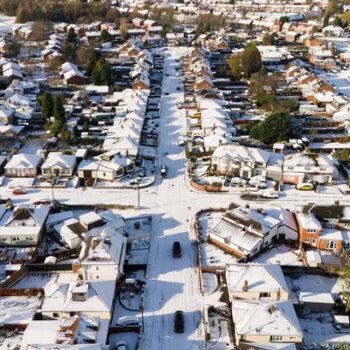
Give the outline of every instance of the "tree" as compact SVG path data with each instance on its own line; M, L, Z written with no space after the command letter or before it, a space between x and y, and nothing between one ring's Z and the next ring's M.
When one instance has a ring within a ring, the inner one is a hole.
M338 150L335 150L332 155L333 155L333 157L339 160L344 161L350 161L350 150L348 149L342 149Z
M53 100L52 95L48 93L45 93L39 97L40 105L41 103L42 114L43 118L47 119L51 117L53 114Z
M17 8L16 13L16 22L19 23L23 23L27 22L27 18L25 9L23 5L22 4Z
M63 64L63 58L59 56L57 56L49 59L49 67L51 71L58 71L59 67Z
M6 55L11 56L9 57L14 57L18 56L21 50L22 45L17 41L13 41L11 42L6 44L5 49Z
M76 46L72 43L68 42L64 42L62 49L62 54L65 60L70 61L74 60L76 55Z
M93 48L89 47L79 47L76 52L76 61L79 66L84 68L89 75L90 75L96 66L97 63L100 58L100 53Z
M293 136L293 132L292 123L291 117L289 113L281 113L277 114L274 114L268 117L263 121L253 127L250 132L250 137L257 139L267 144L272 144L276 142L284 141L288 139Z
M55 119L55 121L60 121L64 123L65 123L65 112L62 99L61 96L55 95L53 99L53 115Z
M35 21L32 25L31 29L32 31L31 36L32 40L37 41L44 41L47 37L49 29L49 25L47 22L41 21Z
M73 27L70 27L67 35L67 41L70 43L74 43L76 41L77 37L77 35Z
M203 14L198 16L197 25L196 31L197 35L203 34L207 32L210 32L215 31L224 26L225 26L226 22L226 18L223 16L218 16L211 14Z
M274 33L270 34L271 33L265 33L262 40L263 45L274 45L275 43L275 37Z
M113 22L117 24L118 24L120 16L120 15L119 11L115 8L110 8L107 13L106 16L106 20L109 22Z
M103 29L101 32L100 37L99 39L102 43L107 42L112 40L112 37L106 29Z
M231 74L234 78L238 80L241 78L242 74L241 60L241 56L240 54L236 54L236 55L231 56L229 60L228 59L228 64L230 68Z
M261 68L262 66L262 62L260 53L256 46L247 46L244 50L242 54L242 60L243 74L248 78L254 73L258 72Z
M125 21L121 21L120 23L119 30L120 36L123 41L125 41L127 37L127 23Z
M112 81L112 73L110 65L104 60L100 59L97 63L92 73L92 80L95 85L111 85Z

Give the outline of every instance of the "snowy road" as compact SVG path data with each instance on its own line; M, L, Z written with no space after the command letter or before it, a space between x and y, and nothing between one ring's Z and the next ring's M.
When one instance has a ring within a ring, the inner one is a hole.
M177 89L181 83L181 79L176 76L174 51L171 51L171 56L165 60L165 73L170 75L164 79L161 106L160 131L158 153L159 164L166 164L169 170L166 178L159 185L157 199L158 206L154 208L154 226L149 266L148 284L146 293L144 318L145 330L142 345L142 349L196 349L202 348L204 344L200 326L202 310L198 276L195 266L195 252L191 240L189 226L189 219L191 215L191 208L186 205L186 200L191 200L192 194L187 188L184 180L185 158L183 149L177 145L178 133L185 134L186 122L184 112L176 108L176 101L182 95ZM173 332L173 315L176 310L183 310L185 314L185 331L182 335ZM178 259L172 258L172 245L174 241L180 241L182 248L182 257Z

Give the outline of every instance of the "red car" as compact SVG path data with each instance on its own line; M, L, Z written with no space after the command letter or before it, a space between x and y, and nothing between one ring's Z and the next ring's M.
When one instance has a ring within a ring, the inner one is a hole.
M12 193L15 195L23 195L27 193L27 191L23 188L15 188Z

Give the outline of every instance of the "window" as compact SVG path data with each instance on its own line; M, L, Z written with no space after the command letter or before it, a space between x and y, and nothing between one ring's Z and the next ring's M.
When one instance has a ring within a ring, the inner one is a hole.
M53 317L59 317L59 314L55 312L53 313Z
M304 241L304 243L310 243L310 238L305 238Z
M263 292L261 293L260 293L259 297L262 298L270 298L271 296L271 294L266 292L267 293Z
M278 342L282 341L282 336L280 335L272 335L271 338L271 342Z
M316 229L312 228L308 228L307 231L309 233L316 233Z
M328 241L327 244L327 249L335 249L336 247L336 241Z
M293 170L295 168L291 166L288 166L287 169L289 170Z
M311 170L311 167L309 166L305 166L305 170Z

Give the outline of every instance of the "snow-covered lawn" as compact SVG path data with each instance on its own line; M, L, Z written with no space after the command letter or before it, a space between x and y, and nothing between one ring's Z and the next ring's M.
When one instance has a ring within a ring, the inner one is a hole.
M233 345L231 343L229 333L229 320L219 315L214 315L216 316L209 317L208 324L209 322L210 339L208 342L207 350L226 350L233 349Z
M124 341L127 343L128 347L129 350L136 350L139 339L139 334L137 333L130 332L127 332L123 333L119 333L113 334L109 336L109 340L110 350L114 350L116 345L120 342Z
M202 266L217 266L221 267L225 265L225 264L236 263L238 259L232 255L229 254L224 252L224 251L217 247L209 243L202 243L201 246L201 262Z
M294 251L294 250L284 244L281 244L261 253L257 258L253 259L253 262L260 263L270 263L275 264L284 265L303 266L302 262L299 257Z
M203 273L202 274L202 282L203 286L204 294L209 295L215 292L219 286L217 275L214 273L209 273L205 272Z
M333 325L331 316L314 314L311 318L305 319L299 319L300 324L304 334L304 342L307 346L315 344L316 347L313 349L319 349L321 345L329 343L336 343L340 344L345 343L350 344L350 329L345 329L337 330Z

